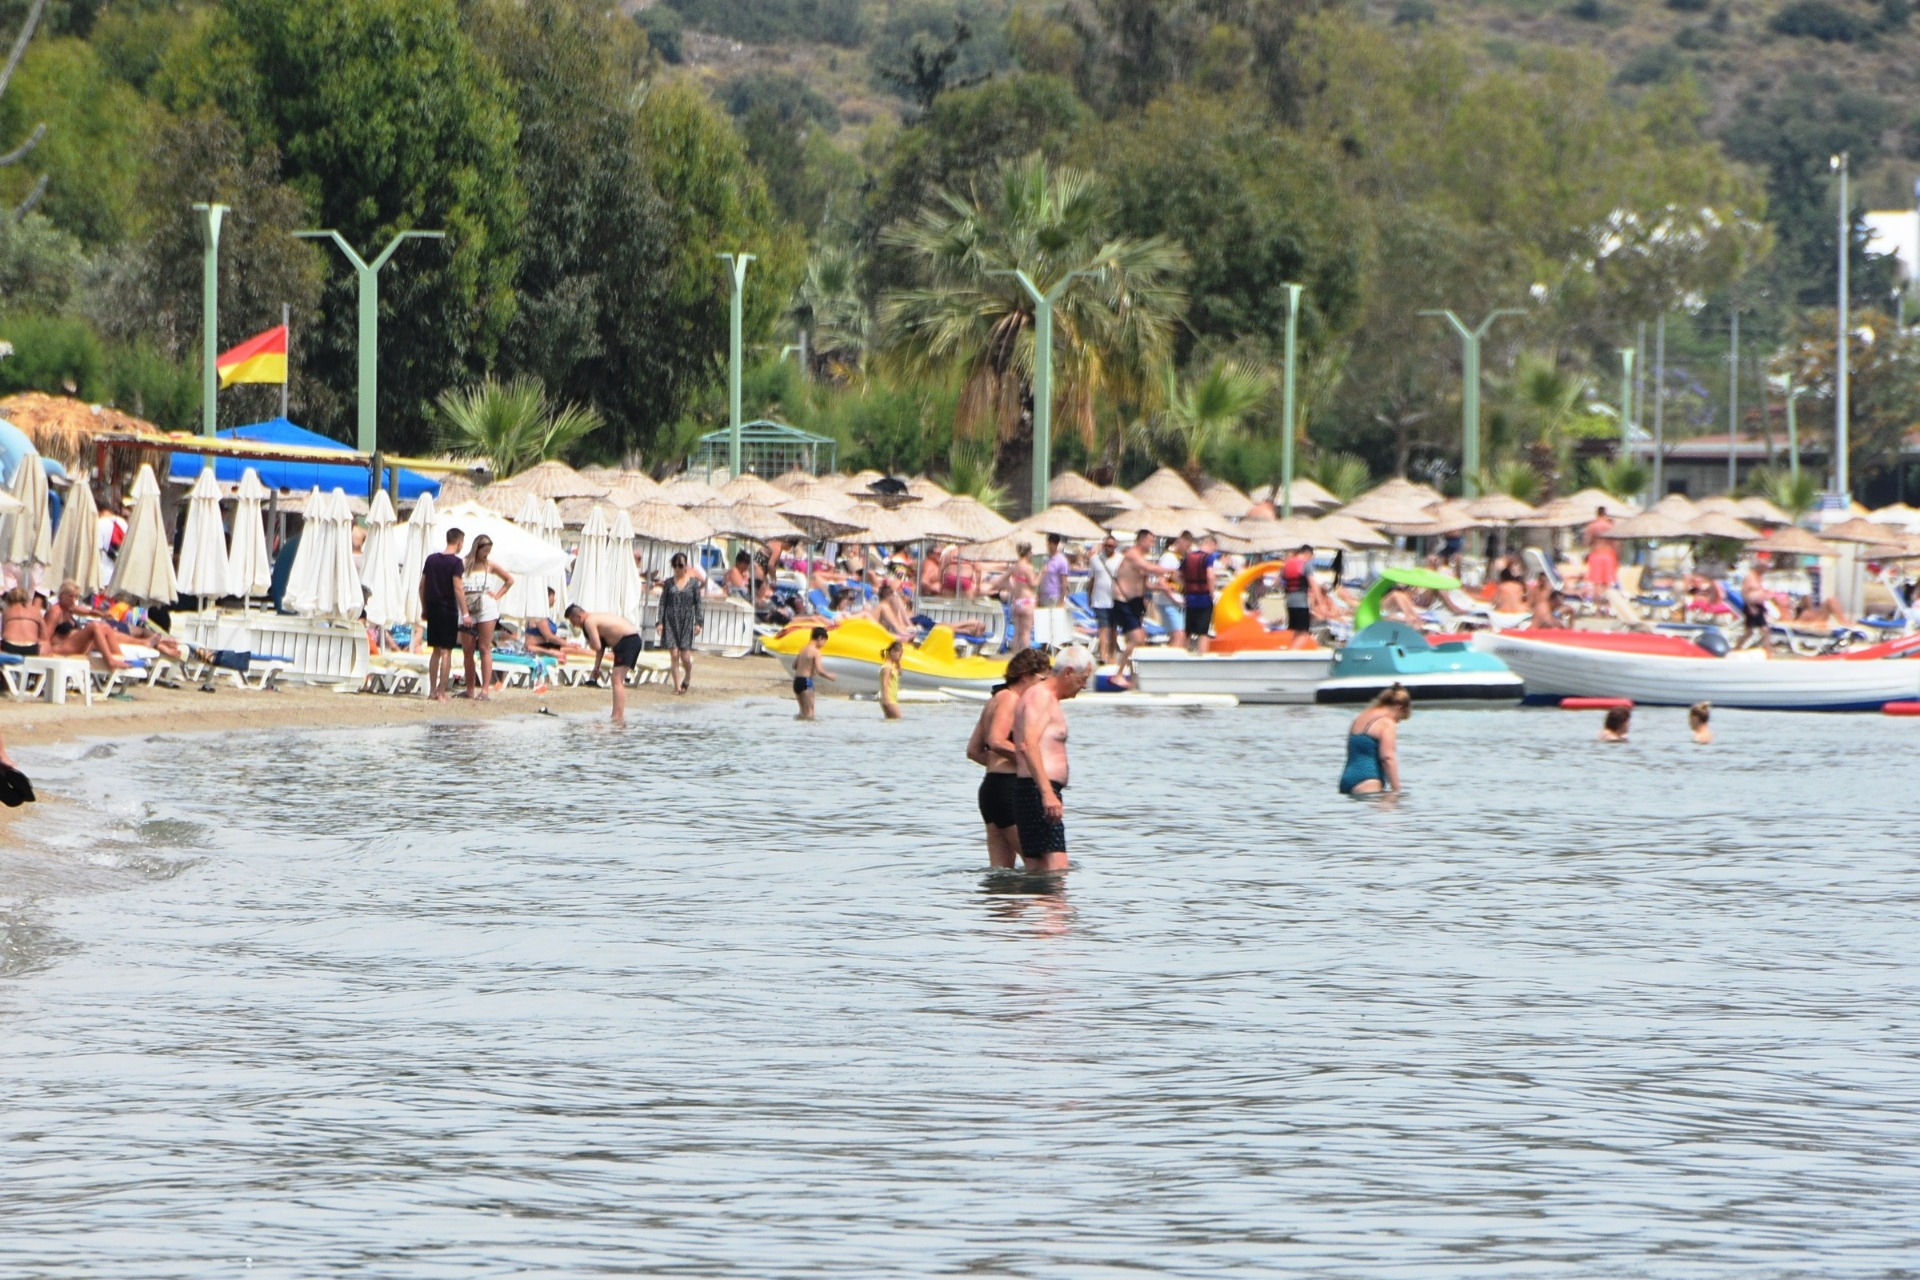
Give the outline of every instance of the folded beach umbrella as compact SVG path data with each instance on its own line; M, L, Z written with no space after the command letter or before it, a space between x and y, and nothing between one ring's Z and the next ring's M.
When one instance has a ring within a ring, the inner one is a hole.
M82 481L71 486L53 544L48 574L55 584L71 581L79 586L83 597L91 597L102 586L97 538L97 511L90 486Z
M406 621L408 612L400 566L404 552L403 533L396 523L396 514L384 489L374 497L367 520L368 534L363 550L360 580L367 593L364 609L367 620L375 626L389 627Z
M603 505L595 505L588 514L581 532L570 584L568 603L579 606L589 612L618 612L619 590L615 575L609 510Z
M287 609L308 617L348 619L359 617L363 608L363 589L352 565L352 515L343 490L336 488L328 493L311 495L304 514L303 527L284 598Z
M19 504L19 509L0 519L0 558L7 564L47 566L52 561L52 533L50 525L50 506L46 473L37 454L31 454L16 469L10 494Z
M236 491L236 504L228 555L229 580L224 594L245 598L266 595L270 591L273 565L267 545L263 507L272 495L260 480L254 468L248 467L243 472Z
M404 621L417 624L423 621L423 608L420 598L420 588L426 557L444 548L433 544L437 506L432 493L423 493L418 500L406 524L402 540L400 575L404 600Z
M610 523L609 536L616 584L619 594L619 612L637 626L641 623L646 593L635 554L635 534L628 511L616 507Z
M171 605L178 595L170 548L167 542L160 507L161 491L150 464L142 464L132 488L128 526L108 589L114 595L125 595L144 602Z
M178 552L176 585L180 594L211 600L228 594L230 580L226 537L221 516L221 489L213 467L209 465L203 469L190 491L181 543Z

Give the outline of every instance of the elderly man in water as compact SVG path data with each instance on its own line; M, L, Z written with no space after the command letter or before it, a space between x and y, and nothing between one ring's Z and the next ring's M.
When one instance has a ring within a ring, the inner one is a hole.
M1062 795L1069 781L1068 726L1063 704L1081 692L1093 676L1094 660L1090 650L1076 644L1063 649L1056 657L1050 674L1023 691L1015 707L1011 737L1017 748L1015 811L1021 855L1029 871L1063 871L1069 864Z

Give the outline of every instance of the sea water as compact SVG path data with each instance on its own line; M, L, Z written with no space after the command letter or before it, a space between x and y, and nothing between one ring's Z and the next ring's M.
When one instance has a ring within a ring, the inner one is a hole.
M1403 799L1363 804L1336 795L1347 711L1073 711L1072 870L1063 881L985 875L966 707L910 705L903 723L828 697L814 725L773 699L641 713L624 733L583 718L166 739L74 749L39 769L42 789L85 804L39 815L0 864L0 1173L0 1276L1018 1275L1891 1277L1920 1274L1920 899L1913 721L1721 712L1711 748L1691 743L1680 711L1640 710L1628 745L1597 744L1597 713L1421 711L1402 729Z

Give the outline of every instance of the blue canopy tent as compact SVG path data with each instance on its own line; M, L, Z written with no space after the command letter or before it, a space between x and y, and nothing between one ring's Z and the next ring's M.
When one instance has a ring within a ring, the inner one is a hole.
M248 466L253 468L267 488L303 492L316 487L325 492L337 487L350 494L366 494L369 478L367 466L357 463L337 465L302 461L277 461L218 456L214 460L216 478L223 483L237 483ZM354 453L351 447L300 427L282 417L217 433L217 438ZM422 493L438 493L439 480L409 470L397 469L399 497L403 500L417 499ZM174 453L170 473L175 479L191 482L204 470L205 460L201 455Z

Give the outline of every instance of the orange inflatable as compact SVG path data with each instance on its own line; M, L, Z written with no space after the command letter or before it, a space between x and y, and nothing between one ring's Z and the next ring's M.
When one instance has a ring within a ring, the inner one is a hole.
M1217 595L1214 611L1214 633L1208 649L1214 654L1318 648L1311 635L1299 635L1287 630L1269 631L1257 615L1247 615L1244 605L1246 592L1255 581L1268 574L1279 572L1283 567L1281 562L1269 561L1247 567L1232 577Z

